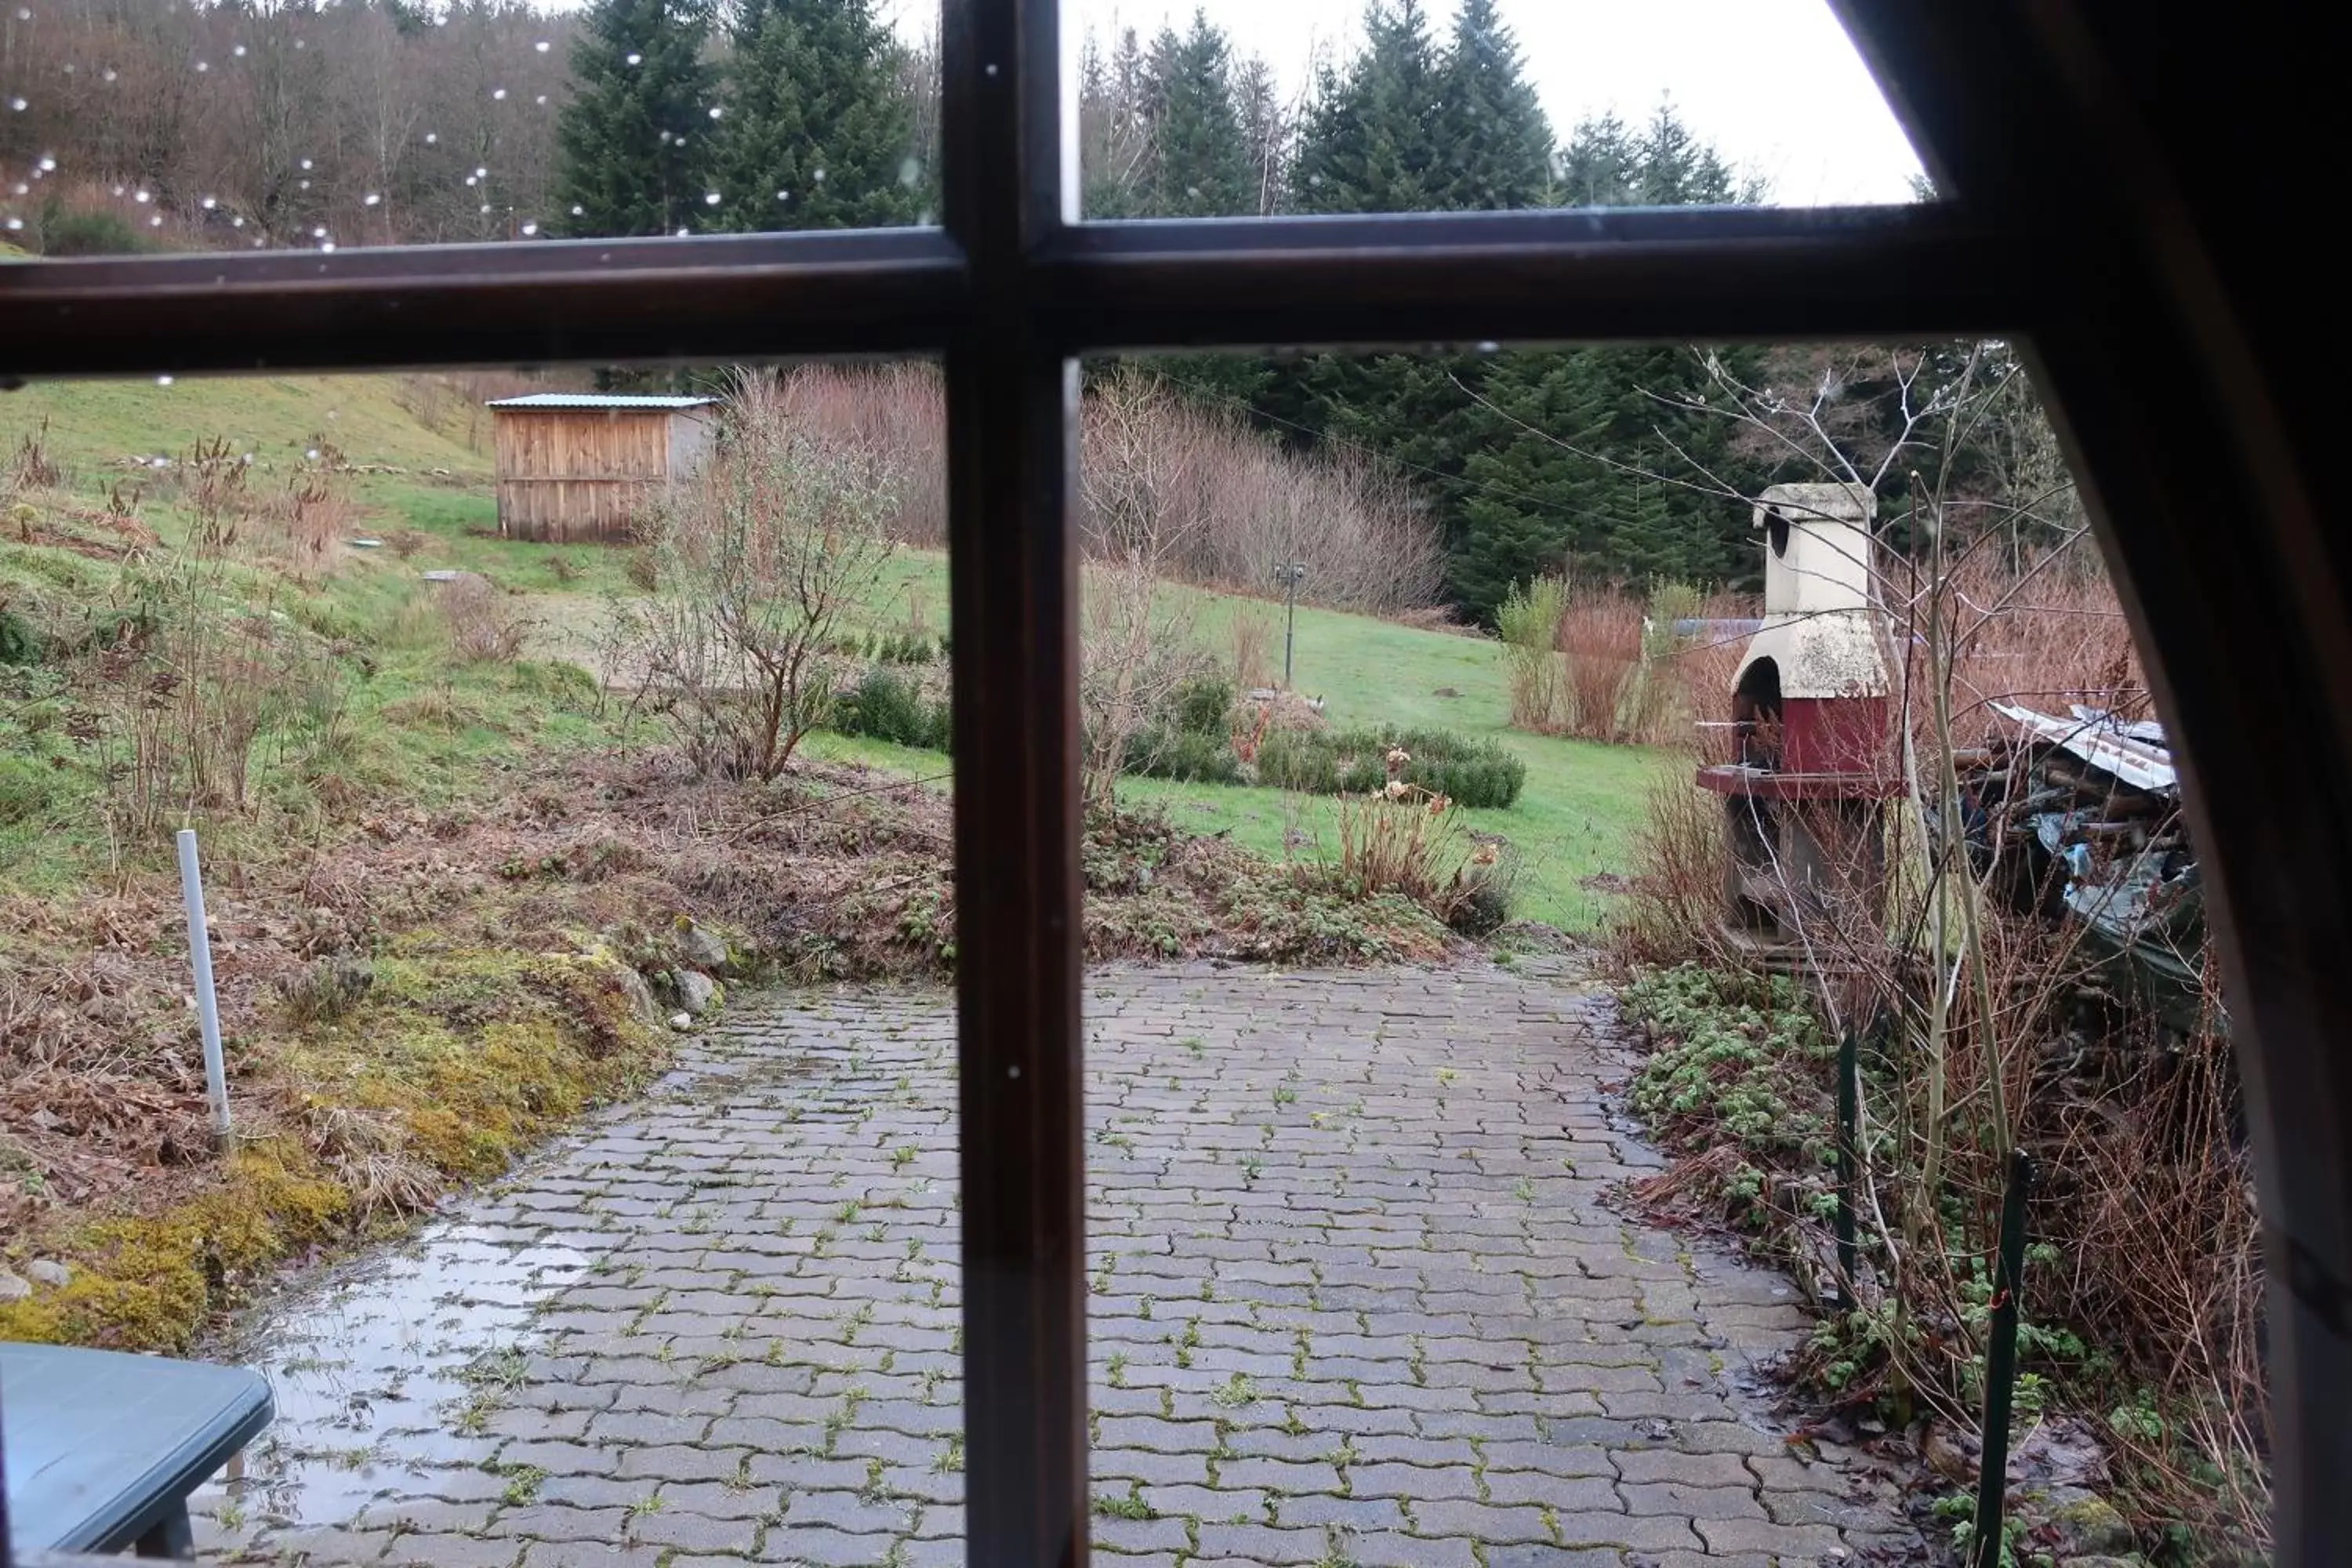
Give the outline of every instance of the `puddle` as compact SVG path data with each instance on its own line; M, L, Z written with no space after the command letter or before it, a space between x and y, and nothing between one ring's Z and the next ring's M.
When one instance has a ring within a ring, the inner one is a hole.
M332 1269L280 1295L240 1329L220 1359L242 1361L267 1375L277 1403L273 1424L232 1471L209 1482L194 1500L199 1511L220 1513L225 1503L256 1522L299 1525L341 1522L380 1496L416 1494L420 1479L438 1470L478 1468L501 1439L479 1429L493 1391L518 1380L539 1341L533 1323L541 1306L588 1273L596 1258L561 1242L513 1240L513 1233L459 1220L436 1223L408 1243Z

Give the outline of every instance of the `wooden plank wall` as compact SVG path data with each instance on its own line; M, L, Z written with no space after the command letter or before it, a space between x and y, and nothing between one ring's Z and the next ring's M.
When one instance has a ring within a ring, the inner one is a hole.
M665 410L494 410L494 443L497 465L497 502L500 531L508 536L551 542L625 542L634 537L635 521L660 500L669 479L669 412Z

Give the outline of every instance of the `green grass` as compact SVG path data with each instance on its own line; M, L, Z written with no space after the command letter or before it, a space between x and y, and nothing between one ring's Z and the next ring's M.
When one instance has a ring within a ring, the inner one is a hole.
M469 569L526 595L535 658L587 662L611 595L630 594L624 552L598 545L554 546L497 537L487 453L473 449L457 418L436 430L419 422L399 377L245 377L42 385L0 397L0 458L47 416L50 451L69 469L69 489L94 505L110 481L138 475L119 461L223 434L274 467L255 480L267 489L321 431L355 463L399 466L406 474L355 476L359 534L419 533L412 555L354 551L314 593L317 612L367 629L399 626L419 596L418 574L435 568ZM1624 870L1650 784L1669 761L1659 752L1527 735L1509 729L1507 679L1495 642L1305 606L1296 614L1295 689L1323 700L1333 724L1439 728L1500 738L1528 764L1528 787L1514 808L1464 812L1467 826L1507 838L1520 862L1518 914L1583 932L1601 922L1611 900L1582 884L1596 873ZM509 750L518 740L592 742L604 729L571 691L551 705L541 689L552 678L523 669L450 671L434 648L386 650L354 702L366 741L364 773L404 776L427 797L461 789L464 772ZM1121 785L1127 799L1160 805L1194 831L1222 833L1270 858L1310 856L1331 846L1337 802L1261 789L1138 779ZM887 563L865 618L872 627L949 629L945 557L936 551L901 550ZM1246 606L1275 618L1269 662L1281 659L1281 605L1178 586L1167 592L1190 603L1199 640L1213 652L1229 646L1233 617ZM941 754L822 733L807 742L812 754L926 778L947 773ZM58 560L58 552L0 552L0 581L42 573L110 577L109 567ZM363 722L373 713L418 698L449 710L446 722L421 727ZM30 847L0 841L0 865Z
M1324 700L1326 716L1333 724L1437 728L1499 738L1528 764L1528 784L1510 809L1463 811L1465 826L1507 838L1520 862L1516 914L1579 933L1594 931L1606 917L1612 896L1583 885L1598 873L1625 873L1651 785L1675 761L1660 751L1531 735L1510 729L1508 684L1499 645L1486 638L1427 630L1372 617L1304 606L1297 611L1293 681L1297 691ZM1236 842L1270 858L1309 858L1335 849L1337 800L1258 788L1137 778L1121 782L1121 798L1162 806L1183 826L1201 833L1229 832ZM873 609L876 625L901 624L911 587L938 628L944 621L945 557L932 551L906 551L896 556ZM1276 616L1272 660L1280 659L1280 605L1203 590L1173 586L1171 595L1191 600L1198 638L1213 652L1228 646L1234 616L1249 607ZM925 773L945 771L940 754L827 735L813 741L819 755Z

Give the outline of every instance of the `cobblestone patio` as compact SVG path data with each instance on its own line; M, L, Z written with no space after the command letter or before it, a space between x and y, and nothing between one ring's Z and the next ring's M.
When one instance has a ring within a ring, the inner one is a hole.
M1912 1544L1882 1483L1760 1426L1742 1374L1805 1329L1785 1282L1620 1216L1602 1194L1655 1160L1612 1122L1602 1090L1626 1063L1586 1028L1595 1003L1570 981L1488 970L1290 973L1201 968L1107 973L1089 982L1092 1339L1097 1552L1118 1568L1233 1563L1529 1568L1908 1560ZM238 1480L199 1497L205 1549L265 1560L541 1568L609 1563L686 1568L736 1560L919 1567L962 1561L951 1009L940 996L841 992L774 1000L690 1046L680 1071L386 1256L292 1293L250 1339L278 1390L279 1419Z

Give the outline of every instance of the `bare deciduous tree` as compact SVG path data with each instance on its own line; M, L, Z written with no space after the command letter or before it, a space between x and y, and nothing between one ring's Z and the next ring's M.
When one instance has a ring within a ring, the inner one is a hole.
M830 706L840 670L832 647L840 620L870 599L892 548L885 531L898 473L887 451L820 445L789 425L776 382L761 373L738 372L723 431L708 468L648 530L657 587L652 597L625 611L625 639L637 668L640 700L665 715L686 757L700 771L765 781L776 778Z

